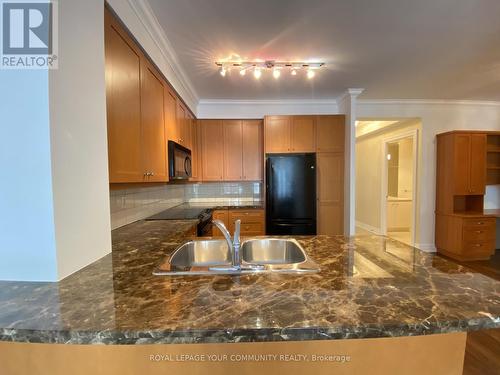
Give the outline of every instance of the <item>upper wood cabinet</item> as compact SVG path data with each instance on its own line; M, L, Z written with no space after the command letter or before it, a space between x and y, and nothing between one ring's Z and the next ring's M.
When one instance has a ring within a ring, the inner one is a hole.
M316 152L316 147L315 120L314 116L292 116L291 121L290 152Z
M203 181L219 181L223 180L224 171L223 164L224 156L223 158L224 150L224 134L222 120L200 120L201 133L202 157L202 177Z
M345 115L320 115L316 117L316 148L317 152L344 152L345 136Z
M167 139L179 143L180 138L181 140L180 129L177 123L177 99L175 93L171 91L171 89L165 86L164 97L164 101L165 123L166 133Z
M290 122L290 116L266 116L264 123L265 153L283 153L290 152L290 131L291 127Z
M141 81L141 116L143 169L148 182L163 182L168 181L166 147L164 112L164 87L161 77L154 67L146 61L142 64Z
M200 161L199 136L195 129L195 118L186 107L151 61L142 51L127 31L107 7L105 13L105 66L108 141L109 171L110 183L168 182L167 140L172 140L190 149L194 148L193 153L195 160ZM201 168L194 164L195 179L199 178Z
M264 125L265 153L272 153L315 152L316 150L315 120L314 116L266 116Z
M141 53L135 44L107 10L105 16L105 66L107 121L109 177L111 183L136 182L143 182L143 164L141 150L141 87L140 83L141 65Z
M486 179L486 134L462 133L457 133L453 135L453 160L451 160L453 169L454 195L482 195L485 193Z
M242 120L223 120L224 142L223 166L224 172L223 174L224 180L234 181L243 179L243 158L242 151L243 145Z
M192 146L191 150L192 154L192 174L191 181L201 181L202 178L201 173L201 151L200 138L201 140L200 131L200 127L198 121L192 117L191 121L191 134Z
M243 180L250 181L258 181L263 179L263 124L261 120L242 120L242 148Z

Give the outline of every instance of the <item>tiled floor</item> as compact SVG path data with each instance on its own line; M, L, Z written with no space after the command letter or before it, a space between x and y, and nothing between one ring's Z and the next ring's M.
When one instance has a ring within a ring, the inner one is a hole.
M407 232L388 232L387 236L391 238L404 243L411 246L411 235L409 231Z

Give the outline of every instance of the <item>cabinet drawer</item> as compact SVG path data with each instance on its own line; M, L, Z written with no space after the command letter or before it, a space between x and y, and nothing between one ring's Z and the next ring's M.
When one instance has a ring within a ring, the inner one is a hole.
M466 255L485 254L490 254L494 252L495 244L495 240L479 240L475 241L464 241L463 246L462 252Z
M467 226L463 228L463 240L467 242L471 241L475 241L494 240L495 238L495 226Z
M264 221L264 210L235 210L229 211L229 222L234 223L237 219L241 220L242 224L245 223L259 223Z
M463 219L463 226L466 227L488 227L488 226L493 228L495 227L496 219L494 218L483 218L479 217L477 218Z

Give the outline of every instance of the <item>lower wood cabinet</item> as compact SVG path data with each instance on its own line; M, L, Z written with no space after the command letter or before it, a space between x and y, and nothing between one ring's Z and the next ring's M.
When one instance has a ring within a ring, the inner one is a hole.
M436 246L439 252L456 259L461 260L476 260L487 259L495 252L495 241L496 219L492 217L464 215L456 215L436 214Z
M241 236L257 236L265 234L265 213L263 209L227 209L223 210L215 210L213 213L213 218L221 220L226 226L232 235L234 232L235 228L234 224L236 220L241 220L240 232ZM217 237L222 237L223 235L217 227L213 226L212 236Z

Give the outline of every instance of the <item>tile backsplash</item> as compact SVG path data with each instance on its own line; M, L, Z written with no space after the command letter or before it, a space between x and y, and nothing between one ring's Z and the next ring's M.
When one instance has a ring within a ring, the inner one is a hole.
M262 183L258 182L241 182L237 183L206 183L187 185L185 195L186 202L206 202L226 200L237 200L241 199L248 200L260 200L262 192Z
M135 188L110 191L111 223L112 230L114 229L155 214L161 211L178 205L184 203L234 201L244 200L245 201L262 199L262 183L258 182L243 182L239 183L205 183L176 185L172 184L160 186Z

